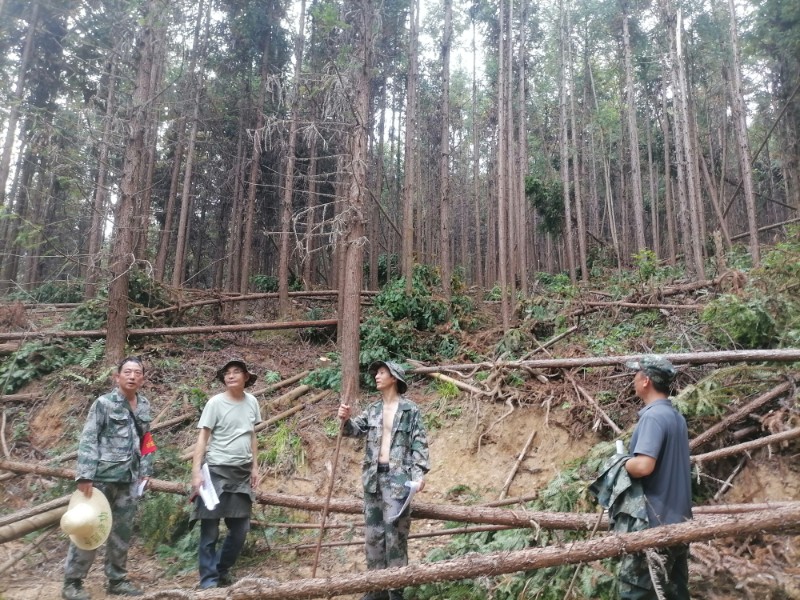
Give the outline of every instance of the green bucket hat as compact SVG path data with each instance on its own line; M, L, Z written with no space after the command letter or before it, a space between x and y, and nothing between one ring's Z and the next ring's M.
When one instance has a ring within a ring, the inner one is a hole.
M405 377L405 370L398 363L391 361L376 361L370 364L368 371L373 377L381 366L385 366L393 377L397 380L397 386L399 394L404 394L407 390L408 386Z
M641 371L655 383L662 387L666 388L670 386L677 375L677 371L670 361L659 355L650 354L642 356L640 359L625 363L626 367L635 371Z

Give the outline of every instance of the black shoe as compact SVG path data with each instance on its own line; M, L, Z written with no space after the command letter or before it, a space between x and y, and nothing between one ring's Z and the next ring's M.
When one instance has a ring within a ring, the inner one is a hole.
M64 600L90 600L90 596L88 592L83 589L82 580L78 579L66 579L64 583L61 596Z
M397 589L393 590L389 590L389 600L403 600L404 598L404 593L403 589Z
M143 592L126 579L109 581L107 588L107 592L112 595L135 596L139 596L143 595Z
M220 573L218 579L218 587L227 587L232 585L236 582L236 578L228 572Z

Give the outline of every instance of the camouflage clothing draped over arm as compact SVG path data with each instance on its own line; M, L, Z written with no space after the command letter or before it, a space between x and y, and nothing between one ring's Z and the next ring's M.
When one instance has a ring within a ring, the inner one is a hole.
M137 409L133 418L126 399L115 390L97 398L91 407L79 441L76 479L111 482L128 482L152 475L153 469L153 453L141 458L139 428L142 434L149 431L151 418L149 401L143 396L137 393Z
M393 497L402 498L407 494L406 481L420 481L429 470L428 441L420 410L407 396L403 395L400 399L392 428L392 436L389 461L392 492ZM367 437L364 460L362 467L362 481L366 492L377 493L377 469L382 437L383 402L379 401L370 405L358 416L345 421L343 428L343 435L353 437Z

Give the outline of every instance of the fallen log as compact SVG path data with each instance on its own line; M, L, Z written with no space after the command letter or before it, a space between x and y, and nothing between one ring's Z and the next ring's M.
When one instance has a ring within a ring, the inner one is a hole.
M287 581L276 585L272 581L254 579L232 588L202 592L196 596L205 600L299 600L398 588L435 582L461 580L601 560L653 548L658 548L733 536L740 537L758 533L788 533L800 530L800 503L794 503L790 507L741 515L721 517L703 522L690 522L648 529L640 532L614 535L610 534L595 539L547 547L469 556L433 563L418 563L406 567L377 570L351 575ZM186 590L165 590L144 595L143 600L160 600L172 598L185 598Z
M268 322L232 325L218 325L187 327L170 327L143 329L131 329L127 331L127 336L155 336L188 335L212 333L244 332L272 330L318 328L338 325L338 319L326 319L328 320L283 322ZM23 339L58 338L85 338L94 339L105 338L107 334L106 330L51 330L46 331L12 332L0 333L0 342Z
M263 299L278 298L279 294L276 292L265 292L252 294L222 297L195 301L154 310L149 314L156 315L183 310L190 308L209 305L235 302L252 301ZM316 291L296 291L288 293L289 297L326 298L326 297L333 298L338 297L338 290L318 290ZM361 296L373 296L379 294L375 291L361 290Z
M0 403L21 402L28 402L36 400L42 397L41 394L35 393L22 393L18 394L14 394L0 395Z
M441 372L448 370L461 371L471 371L481 369L490 369L499 367L516 368L525 367L545 369L549 368L568 369L623 365L627 362L640 359L642 354L595 357L532 359L517 361L500 361L442 365L410 368L407 373L422 374ZM662 354L675 365L694 364L752 362L800 362L800 349L776 349L774 350L745 350Z
M735 455L739 453L760 448L772 444L790 440L800 437L800 427L792 429L739 444L702 454L691 456L691 461L695 463L702 463L706 461L715 460Z
M67 495L50 501L0 517L0 527L2 527L27 518L47 511L58 507L66 506L69 502L71 495Z
M0 527L0 544L22 537L27 534L52 525L58 522L63 514L67 511L67 505L37 514L22 520Z
M726 429L732 424L737 422L745 417L751 412L756 410L768 402L779 397L790 390L794 388L794 384L789 382L784 382L748 403L744 405L738 410L724 418L689 442L691 451L705 443L722 431Z
M306 370L291 377L268 386L262 389L256 390L251 393L255 396L271 393L278 390L288 386L301 380L305 377L310 374L310 371Z

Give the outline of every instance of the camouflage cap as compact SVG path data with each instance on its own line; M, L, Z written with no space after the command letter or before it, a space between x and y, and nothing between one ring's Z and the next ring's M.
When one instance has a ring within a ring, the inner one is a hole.
M393 377L397 380L397 386L399 394L404 394L407 390L407 383L405 377L405 370L398 363L391 361L376 361L369 365L368 371L373 377L381 366L385 366Z
M669 387L677 374L677 371L671 362L662 356L650 354L642 356L639 360L630 361L625 364L626 367L635 371L641 371L655 383L663 387Z

